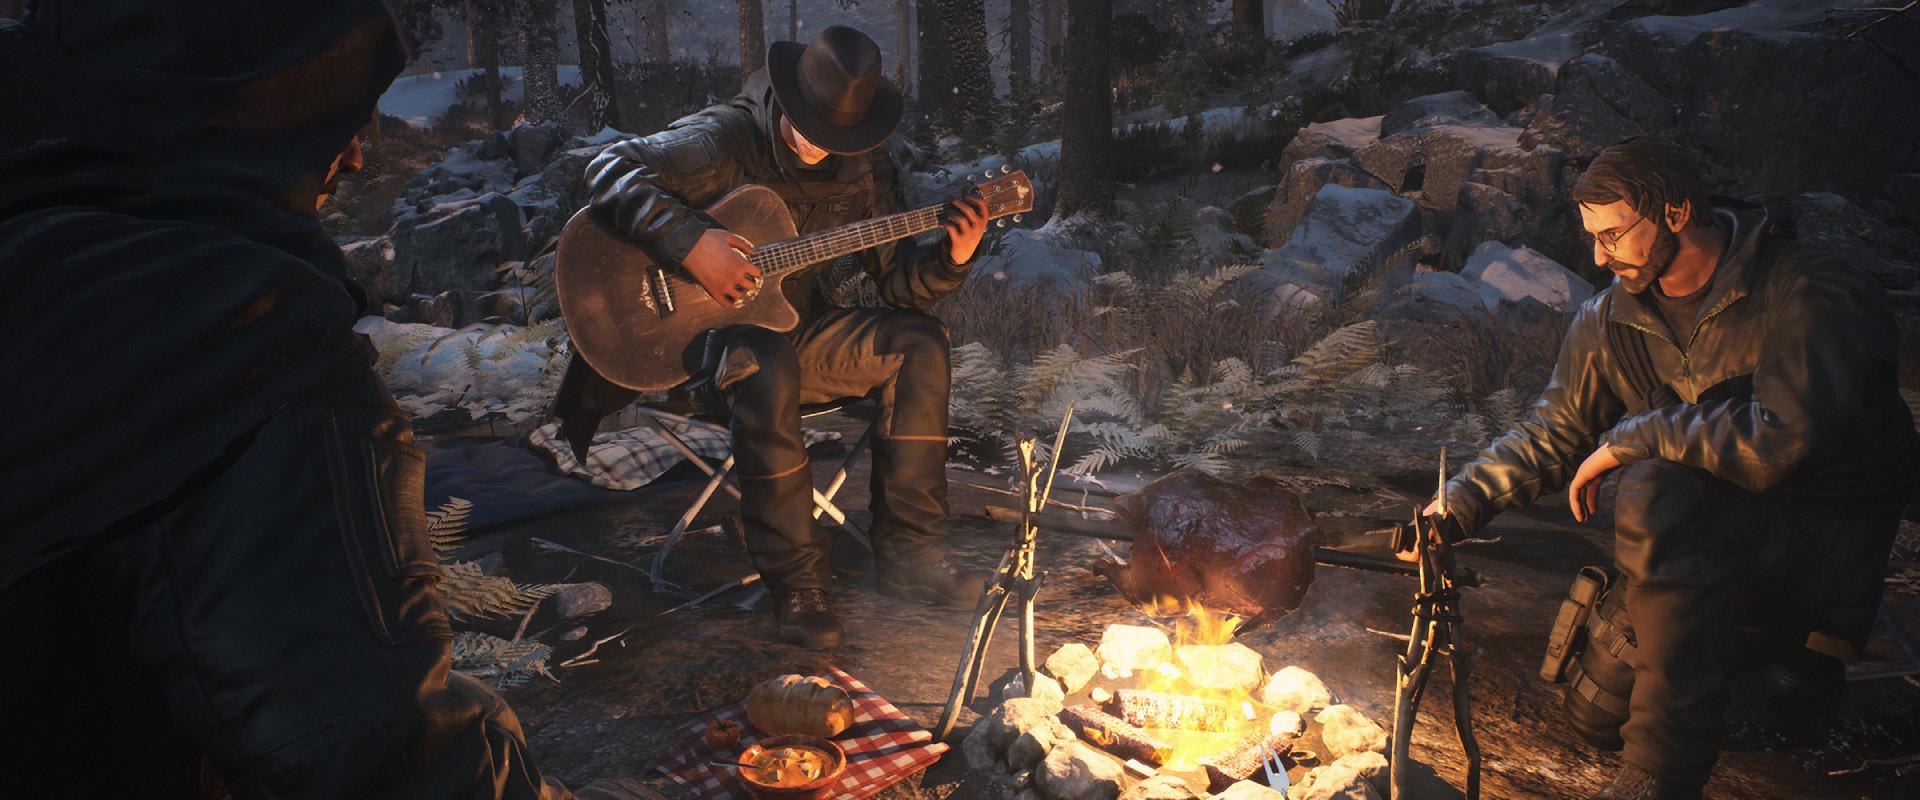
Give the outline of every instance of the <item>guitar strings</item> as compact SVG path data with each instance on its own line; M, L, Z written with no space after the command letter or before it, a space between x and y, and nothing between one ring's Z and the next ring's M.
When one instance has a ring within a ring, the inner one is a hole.
M765 272L775 275L794 269L825 261L844 254L833 252L852 244L847 253L902 239L939 226L943 204L856 223L840 231L811 234L760 248L750 259ZM905 232L895 232L894 224L901 224ZM989 217L993 212L993 204L989 201ZM991 194L1001 194L998 189Z

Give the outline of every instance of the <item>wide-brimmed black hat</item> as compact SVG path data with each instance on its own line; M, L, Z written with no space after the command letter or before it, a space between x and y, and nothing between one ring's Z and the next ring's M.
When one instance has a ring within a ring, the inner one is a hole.
M767 61L770 82L782 112L806 139L833 154L852 155L871 150L886 141L902 119L904 104L900 91L882 75L880 50L871 38L859 31L845 26L830 26L821 31L808 45L778 41L770 46Z

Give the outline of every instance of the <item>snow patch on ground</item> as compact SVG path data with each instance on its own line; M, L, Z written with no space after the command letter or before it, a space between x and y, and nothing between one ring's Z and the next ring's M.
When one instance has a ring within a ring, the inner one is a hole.
M1821 21L1832 11L1855 9L1874 5L1866 0L1756 0L1745 5L1693 16L1649 16L1627 23L1642 32L1663 37L1678 45L1688 44L1701 34L1714 31L1737 30L1779 38L1787 38L1806 35L1789 29Z
M403 76L397 79L378 100L380 113L399 118L416 127L426 127L457 102L457 88L460 81L484 73L479 69L462 69ZM520 67L502 67L502 101L518 103L523 100L524 90ZM582 83L578 66L559 66L558 70L560 83L565 86L578 86Z
M422 324L392 322L381 316L367 316L356 322L355 332L369 336L382 354L397 351L384 378L400 406L418 419L455 406L467 408L475 419L497 410L516 422L531 415L551 392L547 385L556 356L544 342L515 335L523 330L515 325L473 325L458 330Z

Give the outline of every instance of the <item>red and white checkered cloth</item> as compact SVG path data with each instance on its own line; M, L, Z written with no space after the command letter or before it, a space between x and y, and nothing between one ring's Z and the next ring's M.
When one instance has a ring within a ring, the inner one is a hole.
M821 677L849 692L856 712L852 725L833 740L846 753L848 765L841 779L822 800L862 800L931 765L950 747L933 739L933 735L858 679L834 666ZM751 800L747 788L731 768L708 764L715 754L704 742L704 733L712 721L724 718L742 725L741 749L769 736L746 721L744 700L699 716L677 730L678 747L655 768L701 797L729 800ZM728 755L737 756L738 748Z

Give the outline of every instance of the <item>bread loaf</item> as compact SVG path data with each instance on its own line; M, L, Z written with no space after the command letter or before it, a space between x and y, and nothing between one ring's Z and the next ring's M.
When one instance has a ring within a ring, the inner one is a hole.
M855 712L851 699L846 691L821 678L789 674L767 680L755 686L750 692L746 702L747 717L754 726L769 734L807 734L831 738L852 725Z

